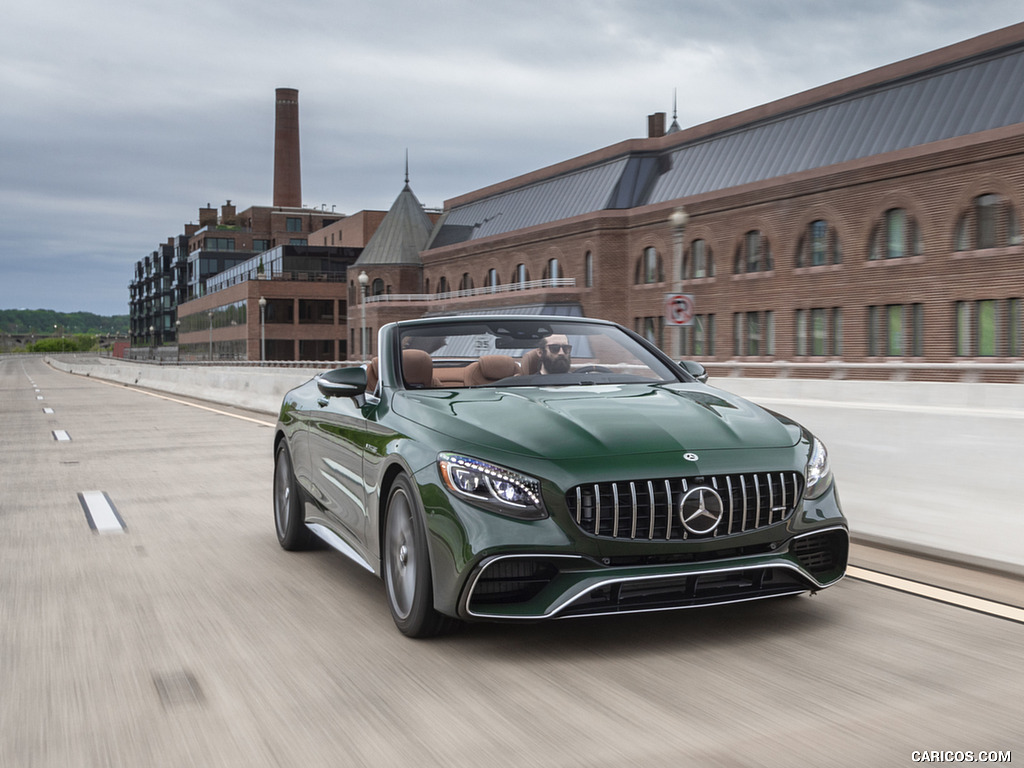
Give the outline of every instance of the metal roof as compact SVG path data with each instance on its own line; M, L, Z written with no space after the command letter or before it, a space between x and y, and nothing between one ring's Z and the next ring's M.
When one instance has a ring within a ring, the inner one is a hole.
M913 76L884 83L657 152L638 152L483 198L451 209L437 226L429 247L433 248L486 237L608 209L621 209L678 199L1024 122L1024 45L1020 45L924 71Z
M355 264L359 266L393 264L422 265L419 252L425 248L434 225L407 183L369 241Z

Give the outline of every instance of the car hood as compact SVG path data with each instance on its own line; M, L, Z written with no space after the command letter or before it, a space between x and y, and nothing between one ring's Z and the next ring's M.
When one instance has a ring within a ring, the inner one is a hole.
M407 391L393 401L395 413L449 437L511 453L548 458L582 458L624 454L642 454L739 448L766 448L791 447L800 440L800 428L737 396L703 385L674 384L664 385L631 384L548 388L538 387Z

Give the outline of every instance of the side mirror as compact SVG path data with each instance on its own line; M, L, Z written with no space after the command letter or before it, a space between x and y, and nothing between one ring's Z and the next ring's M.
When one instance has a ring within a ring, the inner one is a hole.
M678 363L685 371L696 379L701 383L707 383L709 376L707 371L701 363L690 360L683 360Z
M318 390L326 397L356 397L365 393L367 382L366 371L362 366L330 370L316 377Z

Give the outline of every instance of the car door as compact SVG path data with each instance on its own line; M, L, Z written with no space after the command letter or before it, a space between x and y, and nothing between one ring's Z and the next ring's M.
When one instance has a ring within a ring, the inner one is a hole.
M366 441L366 421L361 408L352 397L320 397L316 410L310 414L308 435L311 479L332 528L357 549L364 550L366 524L366 486L363 480L363 466Z

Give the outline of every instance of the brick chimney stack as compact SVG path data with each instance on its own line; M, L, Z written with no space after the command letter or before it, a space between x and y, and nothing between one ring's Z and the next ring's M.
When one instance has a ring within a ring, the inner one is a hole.
M278 88L276 92L276 109L273 206L278 207L291 207L300 208L302 204L301 193L298 106L298 89Z
M665 126L666 120L666 113L661 112L648 115L648 138L658 138L666 134L666 130Z

